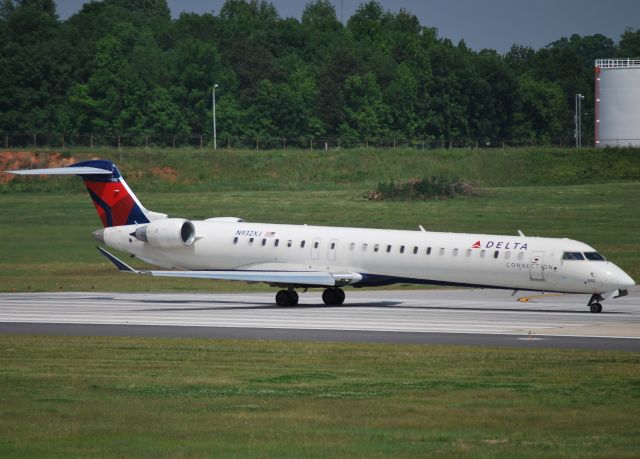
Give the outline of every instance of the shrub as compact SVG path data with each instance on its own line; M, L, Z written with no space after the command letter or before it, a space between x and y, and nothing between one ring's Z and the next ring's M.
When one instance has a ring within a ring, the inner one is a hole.
M383 182L379 183L376 189L367 193L365 197L370 200L376 201L391 200L412 200L445 199L452 198L457 195L466 195L470 196L479 194L479 188L474 184L460 180L461 179L450 180L439 177L428 177L421 179L414 178L404 182Z

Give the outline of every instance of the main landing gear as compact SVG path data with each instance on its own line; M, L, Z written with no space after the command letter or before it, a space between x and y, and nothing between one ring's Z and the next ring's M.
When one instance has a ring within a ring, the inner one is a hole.
M342 305L345 299L345 294L343 290L338 287L333 288L328 288L324 290L322 296L323 302L327 305Z
M278 306L297 306L299 299L298 293L294 290L280 290L276 295L276 302Z
M341 288L336 287L332 288L328 288L324 290L322 296L323 302L327 305L342 305L345 299L345 293ZM281 290L276 293L276 302L278 306L297 306L299 299L298 293L292 289L287 290Z
M591 313L600 313L602 310L602 306L600 302L604 300L604 298L599 294L593 294L590 299L588 304Z

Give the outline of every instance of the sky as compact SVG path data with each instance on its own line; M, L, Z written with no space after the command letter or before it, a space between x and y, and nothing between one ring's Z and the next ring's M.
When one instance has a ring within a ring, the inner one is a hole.
M463 38L468 47L477 50L488 48L504 53L514 44L529 46L538 49L562 37L568 37L572 34L589 35L600 33L617 42L626 28L640 29L640 0L378 0L385 9L396 13L402 7L417 16L423 26L436 27L440 38L450 38L455 44ZM225 0L167 0L174 19L182 12L207 13L218 14ZM270 0L282 17L294 17L299 19L308 0ZM363 0L331 0L336 7L338 18L346 22ZM64 20L78 11L86 0L56 0L58 15Z

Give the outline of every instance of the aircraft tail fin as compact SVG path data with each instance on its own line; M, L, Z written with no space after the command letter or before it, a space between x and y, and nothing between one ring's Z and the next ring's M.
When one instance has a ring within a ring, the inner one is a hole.
M152 220L166 218L166 214L160 214L146 210L127 184L114 163L107 160L90 160L59 168L16 170L7 172L20 175L76 175L82 178L95 206L97 212L102 222L105 227L148 223Z

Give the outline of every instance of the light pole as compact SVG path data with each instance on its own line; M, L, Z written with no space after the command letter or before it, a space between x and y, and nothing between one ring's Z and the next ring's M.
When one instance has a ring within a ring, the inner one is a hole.
M581 104L584 99L584 95L578 93L575 97L575 113L574 117L575 123L575 130L576 148L581 148L581 140L582 136L581 131Z
M218 149L217 148L217 143L216 122L216 109L215 90L219 85L214 83L212 93L212 108L213 130L213 136L214 150Z

